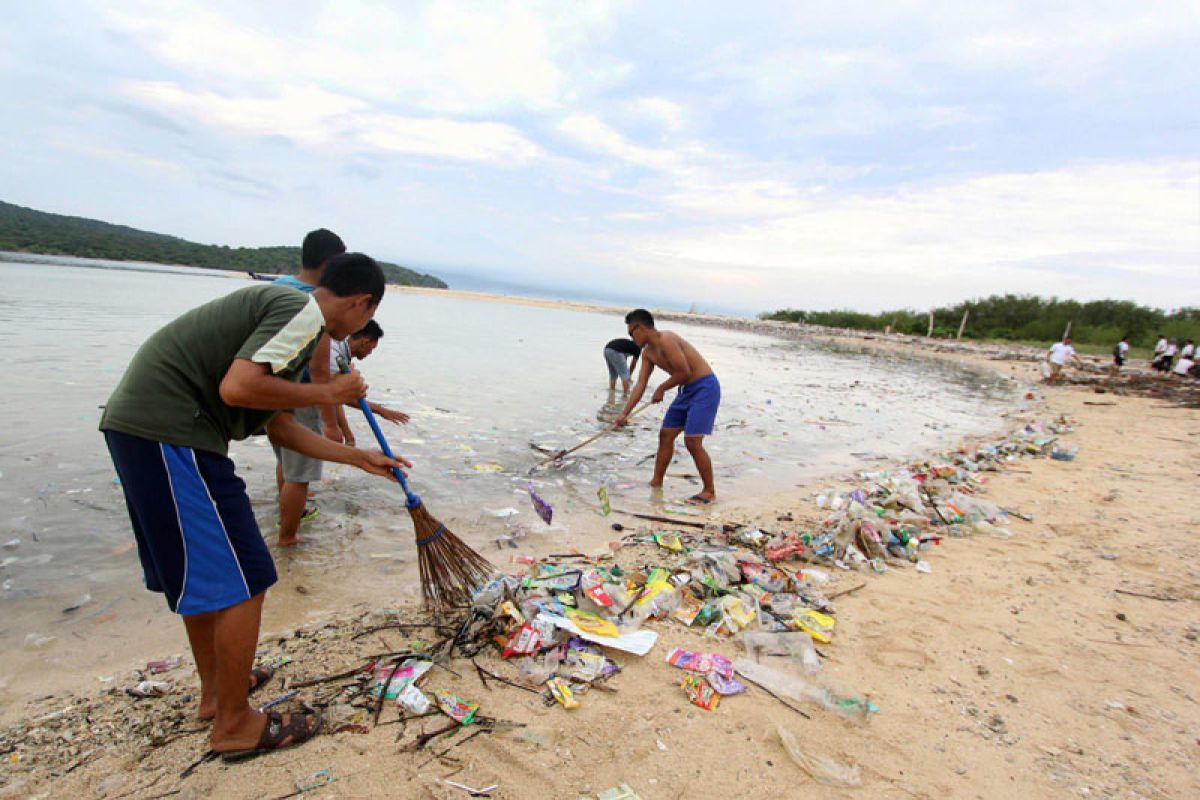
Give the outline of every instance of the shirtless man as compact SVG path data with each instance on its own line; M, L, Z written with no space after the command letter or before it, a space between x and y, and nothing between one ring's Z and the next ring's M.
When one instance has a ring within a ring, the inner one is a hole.
M691 504L706 505L716 500L712 464L703 444L704 436L712 434L721 395L720 385L711 367L692 345L675 333L657 330L651 313L644 309L637 309L626 315L628 336L642 349L642 363L637 382L624 408L616 420L617 427L627 424L629 414L642 398L655 366L669 373L669 379L658 386L652 396L652 403L660 403L669 389L682 387L664 416L651 486L661 488L666 471L674 453L674 444L680 433L684 434L685 444L694 461L703 482L703 490L689 499Z

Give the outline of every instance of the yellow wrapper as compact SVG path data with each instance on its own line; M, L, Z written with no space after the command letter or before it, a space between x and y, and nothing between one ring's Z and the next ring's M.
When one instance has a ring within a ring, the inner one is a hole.
M580 707L579 702L574 699L572 690L567 682L560 678L555 677L548 680L546 684L554 697L566 710L575 709Z

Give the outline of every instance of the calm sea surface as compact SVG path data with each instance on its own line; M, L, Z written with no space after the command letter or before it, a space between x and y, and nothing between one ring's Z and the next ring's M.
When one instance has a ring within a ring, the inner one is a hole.
M83 642L103 640L108 653L122 653L123 642L145 641L144 625L177 633L157 598L143 591L125 508L96 424L103 404L142 339L183 311L246 285L249 281L209 271L95 268L105 264L0 262L0 346L11 361L0 394L5 414L0 450L0 690L29 663L70 662ZM515 550L567 544L582 531L603 529L595 491L605 484L618 509L671 505L700 488L687 477L669 477L665 493L654 497L646 487L662 409L647 410L632 430L605 437L560 469L534 474L537 489L557 510L551 528L534 516L527 492L528 471L540 456L530 444L556 449L575 444L612 419L621 398L609 396L602 346L625 331L619 315L390 292L376 316L386 333L374 355L360 364L373 398L411 413L411 425L385 427L395 449L413 461L412 482L434 514L502 565ZM849 355L724 329L670 324L707 356L722 382L724 398L715 434L709 441L722 498L771 493L856 467L870 468L865 459L921 452L994 427L1013 390L993 377L919 360ZM347 467L327 465L325 482L316 486L322 516L301 530L305 545L277 555L283 586L303 589L269 601L268 622L289 624L313 609L354 601L384 604L412 596L412 530L398 488ZM269 542L274 536L273 457L261 436L231 448ZM695 472L682 446L669 476ZM350 412L360 446L371 439L365 422Z

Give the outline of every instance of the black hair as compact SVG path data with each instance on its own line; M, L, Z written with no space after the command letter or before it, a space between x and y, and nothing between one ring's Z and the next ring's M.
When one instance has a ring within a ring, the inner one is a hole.
M303 241L301 251L301 264L304 269L313 269L319 267L333 257L346 252L346 246L338 235L327 229L323 228L308 232Z
M329 260L319 282L319 286L329 290L339 297L347 297L359 294L371 294L371 306L378 305L382 298L385 286L384 274L378 264L369 256L359 253L347 253L335 256Z
M384 334L380 325L372 318L365 324L363 328L351 335L350 339L364 337L377 341L382 338Z
M654 318L648 310L642 308L638 308L628 313L625 317L625 323L628 325L638 323L650 328L655 328Z

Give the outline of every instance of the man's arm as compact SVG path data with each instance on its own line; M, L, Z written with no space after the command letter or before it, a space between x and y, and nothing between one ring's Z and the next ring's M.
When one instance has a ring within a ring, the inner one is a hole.
M368 405L373 413L382 418L393 423L401 423L408 424L410 417L405 413L374 402L369 402Z
M639 358L639 354L634 354L630 363L630 369L631 373L636 371L637 365Z
M343 443L351 447L356 446L356 441L351 428L348 424L348 420L345 411L345 405L336 406L337 410L338 423L343 435Z
M652 397L652 402L657 403L662 402L665 392L680 385L686 385L691 379L691 369L686 357L676 338L672 337L664 337L660 350L664 363L663 368L670 373L669 379L657 387Z
M654 365L649 358L645 358L636 383L625 406L614 422L617 427L622 427L627 423L628 415L641 399L648 384Z
M348 374L335 376L326 384L298 383L275 376L267 364L239 358L234 360L220 384L219 396L227 405L260 410L285 410L327 403L341 404L355 401L366 394L367 387L360 374L355 370Z
M274 444L298 452L311 458L352 465L372 474L393 477L391 471L395 468L411 467L411 463L402 458L391 459L381 453L362 450L334 442L309 430L295 421L293 413L281 413L272 418L267 427L268 436Z
M330 361L331 339L327 333L322 333L309 363L309 371L312 384L328 384L331 378ZM321 404L319 408L324 430L324 435L332 441L340 443L344 441L344 435L340 426L337 414L338 406L330 404Z

